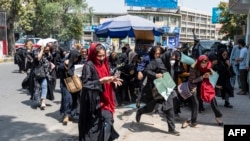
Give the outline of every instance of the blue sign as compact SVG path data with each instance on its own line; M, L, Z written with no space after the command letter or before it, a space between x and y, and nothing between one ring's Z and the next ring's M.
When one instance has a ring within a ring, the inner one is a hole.
M165 26L163 27L162 27L164 31L164 33L170 33L170 27L166 26Z
M132 6L145 7L151 7L160 8L173 9L177 9L178 7L178 0L125 0L125 4L128 6Z
M174 48L179 46L179 33L178 33L176 34L174 35L176 36L169 36L168 38L168 42L167 46L171 48Z
M168 46L172 47L176 47L176 40L174 36L170 36L169 38L168 36Z
M91 27L92 31L96 31L95 30L97 27L97 25L92 25Z
M160 43L161 41L161 40L160 36L154 36L154 39L156 43Z
M180 28L179 27L175 27L173 31L173 33L180 33Z
M213 24L218 23L219 23L221 18L220 15L222 11L218 8L213 8L212 11L212 22Z

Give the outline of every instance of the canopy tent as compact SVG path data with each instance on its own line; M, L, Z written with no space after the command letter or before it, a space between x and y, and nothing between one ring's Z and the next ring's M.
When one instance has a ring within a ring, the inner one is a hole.
M109 19L105 22L104 22L96 28L95 33L97 36L98 37L102 37L106 38L108 37L113 38L117 38L134 37L137 39L149 39L147 38L154 40L154 36L159 36L163 34L164 32L165 31L161 28L158 28L154 23L146 19L137 16L127 15L123 15L125 16L120 16L113 18Z

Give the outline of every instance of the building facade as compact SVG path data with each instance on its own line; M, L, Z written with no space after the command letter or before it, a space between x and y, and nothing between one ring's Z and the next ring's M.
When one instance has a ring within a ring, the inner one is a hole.
M85 23L84 30L84 40L100 40L94 36L94 28L100 24L106 19L128 14L137 16L142 17L155 23L157 27L162 27L165 32L162 37L155 37L156 42L160 42L164 45L180 46L179 42L180 43L184 43L193 42L193 36L192 29L195 29L196 36L200 39L215 39L216 35L215 34L215 25L211 21L211 15L203 13L199 11L194 10L181 7L181 8L174 10L170 10L154 8L146 8L138 10L129 9L123 13L94 13L91 19L91 23Z
M192 31L193 29L198 39L215 39L216 37L216 25L214 24L212 24L212 19L211 15L208 14L201 11L199 11L182 7L181 6L180 11L182 17L181 22L181 30L180 41L183 42L193 42L194 37Z
M247 17L246 27L247 26L245 35L243 35L246 41L246 44L250 44L250 1L248 0L229 0L229 7L230 13L237 14L245 14L249 15ZM236 42L237 38L237 36L235 39Z

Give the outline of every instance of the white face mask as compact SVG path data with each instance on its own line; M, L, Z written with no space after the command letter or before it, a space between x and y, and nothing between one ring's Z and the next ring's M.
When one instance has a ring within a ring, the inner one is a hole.
M171 60L170 62L171 66L173 66L175 62L175 60Z

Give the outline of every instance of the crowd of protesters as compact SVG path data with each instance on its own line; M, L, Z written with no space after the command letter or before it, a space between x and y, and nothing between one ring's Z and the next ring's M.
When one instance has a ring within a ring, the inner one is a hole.
M62 123L66 126L70 119L78 120L79 130L79 140L98 140L103 141L113 140L120 136L113 127L114 121L113 117L116 107L131 103L136 103L137 109L135 120L139 123L143 114L155 111L163 113L167 119L168 129L169 133L178 136L181 134L175 129L175 117L181 116L181 107L186 105L191 107L191 117L185 120L182 125L182 128L191 127L198 127L198 123L197 118L199 113L206 112L202 102L210 103L215 116L215 120L218 125L222 127L223 123L221 118L223 114L217 106L216 96L225 99L224 107L233 108L230 102L230 98L234 97L234 90L237 81L240 90L239 95L247 95L249 88L247 76L249 68L250 52L247 48L244 40L239 39L235 45L228 45L220 44L215 51L212 51L205 55L191 56L195 59L195 63L191 65L181 61L182 54L189 56L186 46L179 48L175 50L162 47L159 43L157 46L147 45L142 45L141 49L144 54L136 52L130 48L129 44L123 45L121 54L114 50L108 56L103 45L99 43L92 43L88 49L78 44L73 48L68 51L63 48L59 47L57 43L49 43L36 49L32 49L32 42L27 40L25 44L25 48L18 49L15 56L15 64L18 65L20 73L27 73L27 77L22 81L22 87L29 90L32 99L35 103L34 107L39 107L44 111L46 108L46 100L54 100L54 92L56 85L56 80L60 78L61 105L59 110L62 115ZM152 81L158 78L162 78L164 72L169 72L177 85L167 100L160 97ZM81 77L83 87L81 91L74 93L70 93L66 86L64 79L74 74L75 64L84 64ZM180 94L177 88L177 86L187 81L192 96L185 100ZM207 83L209 77L213 72L217 72L220 76L214 88ZM46 73L41 77L37 76L35 72L42 66ZM208 99L205 94L210 94ZM146 103L142 107L141 103ZM174 64L170 63L174 60Z

